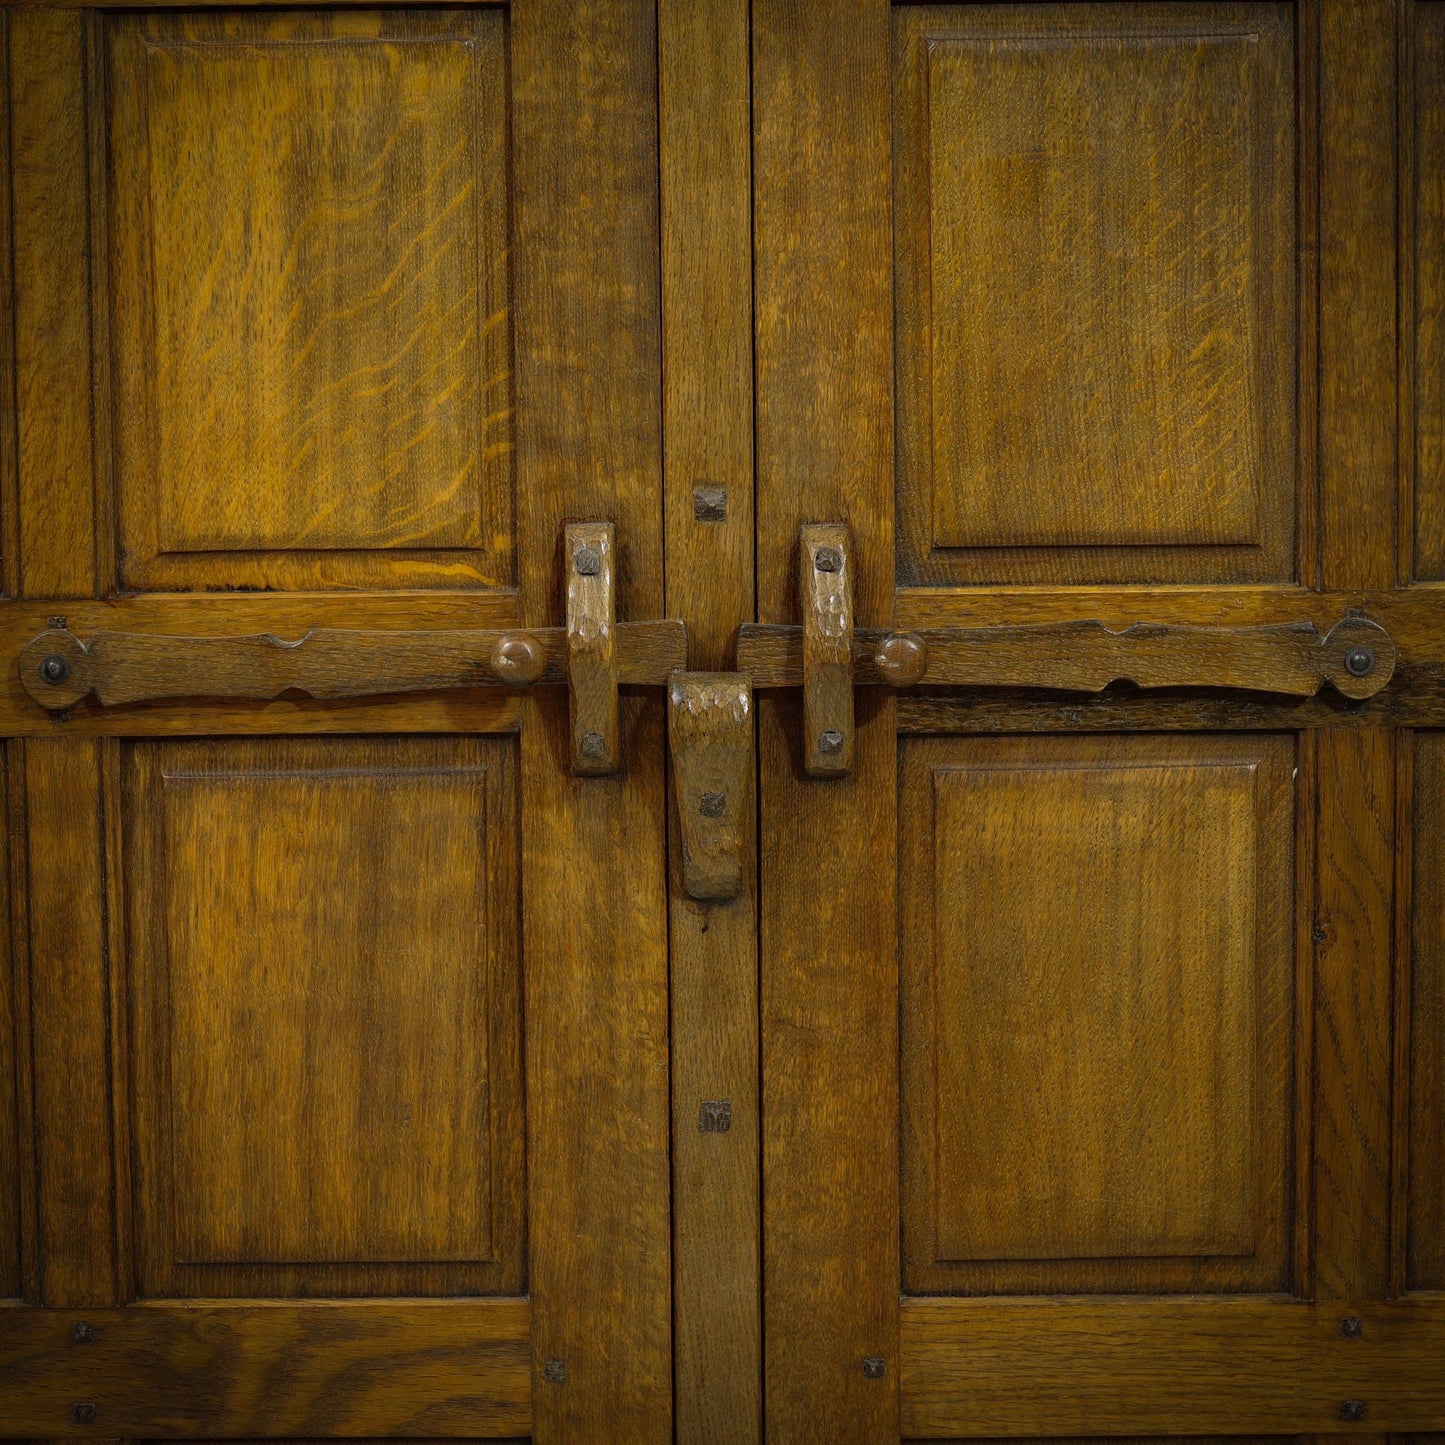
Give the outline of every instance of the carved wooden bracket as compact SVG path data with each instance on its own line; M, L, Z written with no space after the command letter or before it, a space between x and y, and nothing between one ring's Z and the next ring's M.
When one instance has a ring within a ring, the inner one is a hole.
M845 524L810 524L801 528L799 555L799 601L802 613L802 682L804 693L804 769L814 778L842 777L851 772L854 750L853 671L854 645L851 539ZM738 664L741 671L751 670L739 651Z
M741 891L753 761L752 689L750 679L743 673L699 673L675 671L669 682L669 738L681 836L684 882L687 894L698 901L734 899Z
M1037 688L1097 692L1117 681L1131 681L1142 688L1205 687L1312 697L1327 682L1351 700L1370 697L1385 687L1394 670L1397 650L1386 629L1360 614L1350 614L1322 636L1313 623L1228 627L1140 623L1115 632L1096 621L933 629L909 633L859 628L854 636L853 663L857 684ZM740 630L736 659L758 688L805 686L808 668L805 627L746 624Z

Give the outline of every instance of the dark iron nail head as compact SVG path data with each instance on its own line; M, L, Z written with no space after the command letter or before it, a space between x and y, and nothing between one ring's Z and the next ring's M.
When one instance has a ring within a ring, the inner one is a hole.
M594 576L599 574L601 569L601 556L597 549L590 547L583 547L578 550L574 557L574 565L578 574L586 576Z
M866 1357L863 1362L863 1372L865 1377L871 1379L882 1379L885 1372L885 1360L880 1357Z
M1364 1330L1364 1324L1362 1318L1351 1316L1342 1319L1340 1325L1340 1332L1342 1337L1348 1339L1357 1339L1362 1337Z
M1366 1414L1366 1403L1362 1400L1352 1399L1341 1402L1339 1409L1339 1417L1342 1421L1351 1422L1362 1420Z
M694 512L695 520L706 522L720 522L726 520L727 508L727 493L724 487L700 486L694 489Z
M68 678L70 670L68 661L61 654L52 654L45 657L40 666L40 672L44 681L52 685L58 685L62 683Z
M725 792L708 791L702 793L699 802L699 811L702 816L709 818L719 818L725 810L726 796Z
M841 569L843 559L839 549L831 546L822 546L815 552L815 569L821 572L834 573Z
M1370 649L1363 647L1357 647L1350 650L1345 657L1345 665L1348 672L1352 675L1358 677L1366 676L1374 667L1374 654Z
M831 754L841 752L843 745L843 737L840 732L833 730L827 730L820 735L818 745L820 753Z
M731 1100L703 1100L700 1105L699 1122L699 1133L725 1133L730 1131L731 1123Z
M550 1383L564 1383L566 1379L566 1365L564 1361L555 1359L549 1359L544 1362L543 1379Z
M590 758L599 758L605 755L605 745L602 736L596 732L588 732L583 734L580 743L580 749L583 756Z

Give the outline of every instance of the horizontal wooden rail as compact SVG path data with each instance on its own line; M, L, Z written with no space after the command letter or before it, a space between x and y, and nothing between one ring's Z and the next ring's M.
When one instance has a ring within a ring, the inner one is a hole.
M901 1311L901 1425L904 1438L944 1439L977 1436L1176 1435L1184 1421L1195 1434L1274 1434L1423 1432L1445 1430L1445 1296L1425 1296L1387 1304L1321 1305L1258 1298L1102 1299L904 1299Z
M1116 631L1095 620L930 629L904 632L857 628L853 640L854 681L865 684L1038 688L1095 692L1124 679L1146 688L1199 687L1243 690L1310 697L1328 681L1347 698L1368 698L1384 688L1394 669L1396 650L1386 630L1362 616L1346 616L1323 636L1310 621L1263 626L1203 626L1141 621ZM799 686L804 680L804 633L801 627L751 624L740 630L737 667L751 674L757 688Z
M327 1301L272 1303L162 1302L119 1309L64 1310L0 1307L0 1436L175 1437L521 1437L532 1430L530 1304L525 1298L437 1301Z
M244 698L268 700L293 690L317 700L458 690L505 685L562 685L568 682L568 635L564 628L494 630L372 631L338 628L310 629L292 641L271 634L203 637L102 630L86 640L67 628L46 628L25 644L19 662L22 685L31 698L46 709L63 710L92 695L104 706L182 698ZM616 676L618 683L663 685L672 671L686 666L686 628L680 620L656 620L615 626Z

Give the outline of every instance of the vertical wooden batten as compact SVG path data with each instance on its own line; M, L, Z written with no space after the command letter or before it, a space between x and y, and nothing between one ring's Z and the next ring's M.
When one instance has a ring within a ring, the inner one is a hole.
M96 581L92 430L89 168L84 15L78 10L26 9L9 16L10 162L13 255L18 479L19 591L27 597L93 596Z
M687 619L692 668L728 668L737 625L754 617L754 559L750 43L748 6L732 0L663 0L658 11L666 572L666 613ZM741 895L723 903L697 903L685 896L677 821L670 809L670 885L675 1401L677 1440L752 1445L762 1439L756 863L749 831ZM754 778L749 775L743 816L752 817Z
M48 1306L106 1305L122 1302L116 1251L114 1153L105 844L106 824L102 784L108 755L120 745L111 740L31 739L24 744L25 817L28 846L27 890L32 1058L39 1207L40 1302Z
M1319 216L1321 585L1327 588L1387 588L1395 585L1399 486L1397 406L1397 29L1395 0L1322 0L1320 15L1320 183Z
M895 865L896 747L894 700L877 694L858 701L855 768L848 778L818 783L802 776L801 710L795 698L765 698L760 709L760 757L765 1395L770 1439L780 1442L893 1442L898 1432L898 1066ZM753 15L759 617L764 623L797 621L796 552L801 524L847 522L855 545L855 604L859 625L887 624L893 603L892 236L890 194L890 11L884 0L757 0Z
M619 775L578 779L570 775L566 697L524 700L521 744L530 1289L533 1302L534 1440L664 1444L672 1439L668 1038L663 700L656 692L622 702ZM514 219L521 606L527 624L557 623L562 611L562 524L581 519L615 523L618 620L660 616L663 600L655 10L640 0L591 0L569 7L519 0L512 13Z

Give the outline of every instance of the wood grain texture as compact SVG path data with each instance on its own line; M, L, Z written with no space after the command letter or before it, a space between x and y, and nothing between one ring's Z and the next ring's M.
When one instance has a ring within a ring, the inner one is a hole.
M124 775L127 890L135 1036L138 1284L143 1296L518 1293L525 1287L523 1122L517 873L519 845L513 741L468 738L169 742L130 747Z
M1096 621L1003 625L991 628L936 628L905 632L859 629L849 649L835 643L858 684L1029 687L1096 692L1123 680L1143 688L1203 686L1311 697L1328 682L1346 698L1370 697L1389 684L1397 652L1386 630L1366 618L1348 614L1323 634L1313 623L1217 629L1149 622L1114 630ZM751 624L740 629L738 665L751 673L756 687L809 686L809 626L800 628ZM894 654L901 645L910 649L910 675L897 677ZM836 660L817 664L817 668L840 667ZM46 649L34 646L32 661Z
M1322 1300L1383 1297L1390 1279L1392 941L1395 831L1393 734L1378 730L1329 730L1318 735L1318 872L1316 910L1314 1241L1314 1296Z
M1413 794L1410 800L1413 887L1411 891L1407 1118L1396 1123L1407 1131L1408 1182L1405 1192L1405 1235L1396 1243L1405 1251L1405 1287L1412 1289L1445 1289L1445 733L1431 732L1413 736Z
M10 651L10 627L24 622L36 634L58 615L83 639L111 627L167 637L269 635L295 639L318 627L356 628L362 631L412 629L468 631L513 628L520 606L515 593L399 591L367 594L140 594L104 603L69 604L57 615L55 602L0 604L0 633L6 653ZM87 701L75 706L66 729L124 735L210 733L516 731L520 712L513 689L489 688L379 700L364 698L317 701L292 693L276 701L187 699L105 709ZM0 667L0 731L52 737L57 727L52 714L37 707L25 692L18 667ZM16 649L23 649L25 639L15 638ZM24 706L29 718L13 709Z
M84 597L94 595L97 574L91 414L90 222L88 193L86 63L83 18L75 12L26 10L9 19L10 164L13 254L20 589L24 596Z
M464 15L412 12L131 16L106 28L111 137L117 497L122 584L167 589L225 586L506 585L513 579L512 430L506 217L505 46L502 15L483 10Z
M903 963L903 1187L905 1286L910 1293L1280 1290L1288 1285L1293 1040L1293 748L1288 738L1134 738L924 739L905 744L901 763L900 944Z
M0 1299L21 1297L25 1285L22 1264L22 1134L17 1083L20 1076L20 1001L17 986L19 975L8 925L11 915L11 838L7 825L0 855L0 964ZM19 750L10 744L0 747L0 798L8 798L13 754Z
M531 1429L528 1300L508 1298L492 1300L137 1305L124 1310L0 1310L0 1365L7 1381L6 1428L38 1436L94 1438L103 1431L149 1438L419 1436L514 1437ZM77 1400L96 1405L94 1425L78 1427L71 1412ZM71 1333L77 1324L90 1325L92 1338L78 1344Z
M894 707L890 697L859 698L854 775L822 784L806 777L800 762L801 700L764 698L760 705L763 1134L764 1326L768 1434L789 1442L896 1439L898 1247L897 1084L897 972L894 919ZM882 1378L865 1376L864 1359L884 1360Z
M784 1443L897 1440L897 978L894 918L895 706L881 696L856 706L854 774L825 784L807 780L802 768L802 708L767 699L759 708L765 1396L768 1439ZM755 317L759 621L799 622L795 546L800 526L821 520L847 524L852 532L856 621L863 626L886 622L893 595L892 315L888 57L889 7L880 0L757 0L753 7Z
M895 10L893 71L898 351L900 575L910 581L1238 580L1293 575L1296 501L1293 13L1285 5L908 6Z
M1413 192L1404 198L1409 227L1407 257L1413 276L1413 315L1407 315L1413 344L1409 376L1413 378L1413 397L1407 397L1414 420L1414 578L1435 581L1445 579L1445 4L1419 2L1409 7L1413 28L1413 78L1407 122L1413 128L1413 172L1401 181L1413 180Z
M698 902L735 900L743 889L743 864L752 851L746 840L753 827L751 802L754 755L753 693L746 674L677 672L669 682L669 752L681 841L683 878L687 895Z
M1089 1431L1135 1435L1176 1432L1182 1421L1198 1432L1357 1433L1361 1425L1340 1420L1341 1401L1363 1399L1368 1425L1383 1431L1437 1428L1445 1414L1445 1315L1439 1300L1318 1306L1268 1300L1238 1299L1217 1301L917 1300L905 1302L902 1312L903 1370L902 1435L958 1438L965 1435L1066 1436ZM1360 1338L1343 1338L1339 1324L1346 1313L1364 1321Z
M1396 580L1398 501L1397 410L1397 200L1396 7L1391 0L1320 0L1320 510L1321 584L1326 587L1390 587Z
M803 704L803 751L805 772L811 777L827 778L845 775L851 770L854 750L853 685L854 618L851 540L846 526L825 523L804 525L799 534L798 592L802 616L801 636Z
M759 621L795 620L794 548L801 525L824 520L848 524L853 538L855 603L862 624L882 622L893 592L893 470L891 220L887 47L889 9L878 0L833 0L803 6L796 0L765 0L753 10L754 122L754 200L758 599Z
M19 593L18 459L16 397L16 351L13 230L10 205L0 207L0 385L9 402L0 409L0 593L9 597ZM12 198L10 106L8 102L0 119L0 194ZM0 57L3 57L6 95L11 94L10 67L10 11L0 14Z
M522 707L524 946L526 985L530 1291L533 1300L534 1438L663 1445L672 1439L668 997L663 697L624 698L621 711L622 772L612 778L573 778L566 708L560 698L528 696ZM569 520L606 517L616 526L616 606L618 619L660 617L663 604L656 10L638 0L520 0L510 10L517 330L517 445L522 621L553 624L563 616L562 526ZM546 1379L549 1360L563 1367L566 1379Z
M563 629L488 631L460 628L422 632L311 628L292 641L269 634L216 637L178 637L161 634L101 632L83 640L67 629L47 628L28 643L19 661L22 684L34 702L54 713L92 696L103 707L182 698L272 698L294 691L319 700L526 685L567 685L571 680L569 637ZM657 620L608 628L605 695L619 683L660 686L687 658L687 635L681 620Z
M661 0L658 9L664 448L667 610L688 620L692 668L731 668L735 628L755 614L753 311L750 14L734 0ZM688 898L677 817L670 814L670 973L673 1117L672 1156L675 1429L678 1441L758 1445L762 1438L756 828L744 835L738 896L723 905ZM730 1104L729 1129L700 1131L701 1110L707 1100ZM755 749L736 803L755 819Z
M122 1285L117 1272L111 1081L110 989L106 923L108 862L104 852L102 765L114 743L53 738L29 740L24 746L31 1025L39 1210L40 1299L47 1305L104 1305L120 1302Z
M572 771L580 775L604 775L617 771L620 745L614 570L615 531L611 523L574 523L566 527L563 555L567 576L567 660Z
M664 450L668 608L689 621L693 650L690 666L707 671L728 667L734 629L754 611L753 390L750 71L748 11L733 0L662 0L658 8ZM703 487L725 492L725 515L719 520L699 520L696 492Z

